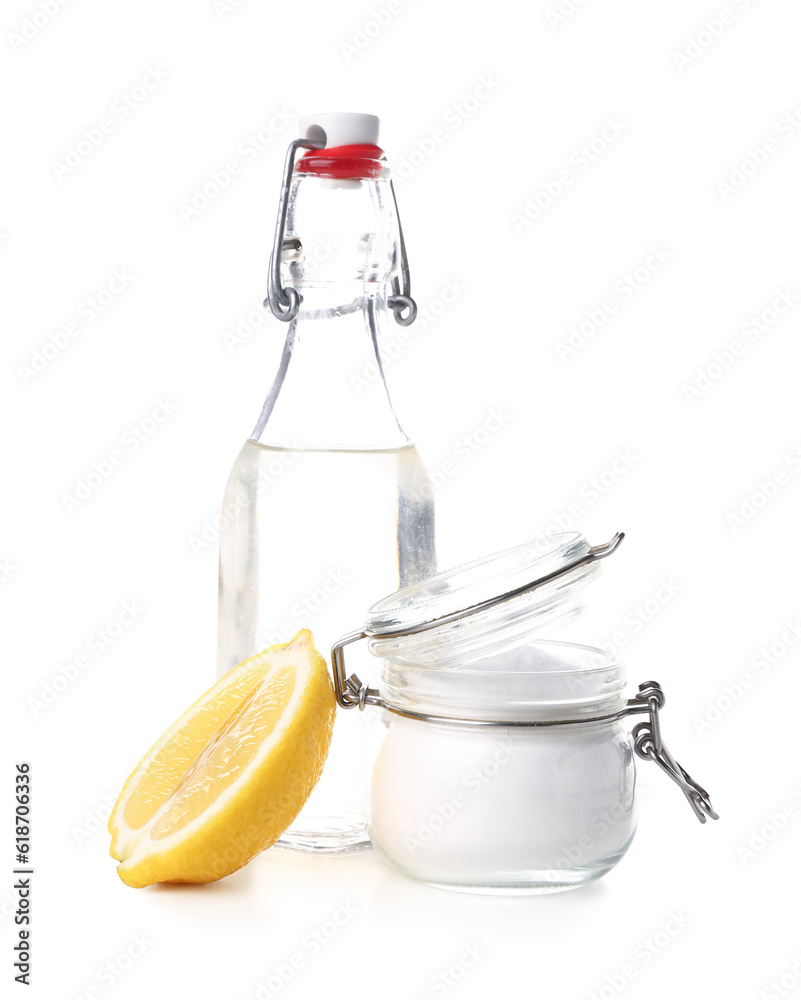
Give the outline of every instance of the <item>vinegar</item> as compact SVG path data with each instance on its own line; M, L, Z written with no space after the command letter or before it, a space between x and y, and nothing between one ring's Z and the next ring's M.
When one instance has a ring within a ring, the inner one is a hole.
M239 453L227 485L223 507L229 518L220 540L218 672L223 673L272 644L287 642L302 628L310 628L319 651L330 664L330 647L343 634L363 626L367 607L383 596L436 573L434 538L434 506L431 486L413 444L393 449L294 449L264 445L249 439ZM324 775L295 825L284 836L283 843L311 850L337 849L365 842L363 788L382 733L377 713L354 710L344 725L337 724ZM357 646L348 651L348 670L375 687L381 662Z

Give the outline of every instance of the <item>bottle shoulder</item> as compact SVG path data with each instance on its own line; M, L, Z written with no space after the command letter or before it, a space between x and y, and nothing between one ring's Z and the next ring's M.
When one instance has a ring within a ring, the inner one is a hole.
M358 309L310 315L301 314L290 325L275 379L266 397L251 437L255 441L275 447L357 450L394 449L409 446L411 442L401 426L392 403L385 377L383 352L380 345L385 343L386 304L383 292L379 300L365 294Z

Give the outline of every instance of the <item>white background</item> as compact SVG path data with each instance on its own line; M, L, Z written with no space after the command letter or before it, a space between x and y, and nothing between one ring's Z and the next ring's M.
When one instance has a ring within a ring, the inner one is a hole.
M555 0L473 6L448 2L240 3L72 0L48 18L32 0L7 0L2 11L2 421L4 446L1 543L4 668L13 696L2 699L7 747L0 976L13 992L10 822L13 760L31 760L34 790L33 997L159 997L243 1000L298 953L305 963L276 996L416 997L772 997L801 993L796 912L801 771L796 734L799 598L798 305L772 314L772 301L801 295L798 192L801 166L800 10L793 0L715 3L596 0L558 6ZM722 820L701 828L676 789L651 765L641 766L641 827L627 858L602 882L573 893L519 900L450 894L407 881L371 855L317 860L269 851L240 873L209 887L130 890L117 880L104 827L109 802L142 752L214 678L216 545L194 552L189 542L216 513L230 465L258 413L285 331L266 315L237 346L225 341L262 298L281 166L298 115L325 110L365 110L382 116L382 146L407 177L397 186L419 305L432 312L448 278L464 288L388 370L397 408L431 472L454 467L436 492L444 563L523 541L560 518L598 542L625 528L629 538L595 587L581 637L616 644L634 683L655 676L669 695L664 722L672 751L711 792ZM78 506L63 499L166 398L178 408ZM455 450L499 407L509 416L466 461ZM191 219L181 209L232 160L239 169ZM357 910L315 956L306 936L330 922L341 903ZM109 628L128 601L141 610L100 653L96 630ZM131 276L99 315L86 304L119 270ZM648 261L654 247L665 258L630 295L618 283ZM65 157L104 118L112 125L86 157ZM85 668L42 707L44 692L83 653ZM564 361L556 348L585 320L585 342ZM618 123L615 141L596 143L591 164L580 149L602 133L608 118ZM630 455L626 474L606 473L602 496L590 482L612 467L617 451ZM132 114L119 110L145 76L153 88ZM616 311L601 325L587 318L611 297ZM471 970L458 967L465 945L482 952ZM77 324L63 349L46 348L70 322ZM241 150L262 129L258 154Z

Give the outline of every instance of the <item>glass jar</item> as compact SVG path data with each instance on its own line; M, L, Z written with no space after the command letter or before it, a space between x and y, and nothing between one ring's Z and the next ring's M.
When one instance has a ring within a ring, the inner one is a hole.
M592 548L578 533L547 538L441 575L388 597L369 608L366 628L342 638L332 651L337 698L342 708L382 708L388 729L371 777L370 836L381 857L406 875L439 887L494 893L544 893L575 887L603 876L622 859L636 828L635 757L654 760L679 784L700 821L716 817L706 792L675 762L662 741L659 717L665 696L656 682L643 683L635 697L627 701L625 668L600 648L533 637L544 623L564 622L581 612L580 591L623 539L620 534L607 545ZM383 662L381 691L365 686L344 668L344 647L362 638ZM649 716L632 730L629 715Z
M388 713L389 729L374 767L371 798L371 841L384 858L407 875L436 885L530 892L567 888L602 876L618 862L628 847L636 826L634 749L630 729L614 715L625 707L623 667L606 659L600 649L543 640L463 667L407 667L388 660L381 691L386 705L412 714ZM611 717L591 724L581 720L605 715ZM438 715L438 721L420 719L419 713ZM530 725L559 719L560 725ZM519 725L481 725L486 721Z

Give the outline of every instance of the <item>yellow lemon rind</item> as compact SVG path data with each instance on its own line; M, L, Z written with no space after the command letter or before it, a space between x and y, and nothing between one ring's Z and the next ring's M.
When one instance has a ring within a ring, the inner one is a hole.
M108 820L108 829L112 839L109 851L110 855L118 860L122 860L139 835L139 831L130 829L124 818L124 811L130 795L152 764L158 757L163 747L173 738L174 734L185 726L212 698L217 692L231 683L233 678L239 679L245 674L261 670L266 672L271 658L279 648L283 649L296 640L297 636L290 642L255 655L242 663L218 680L198 698L162 736L155 742L129 775L122 788Z

